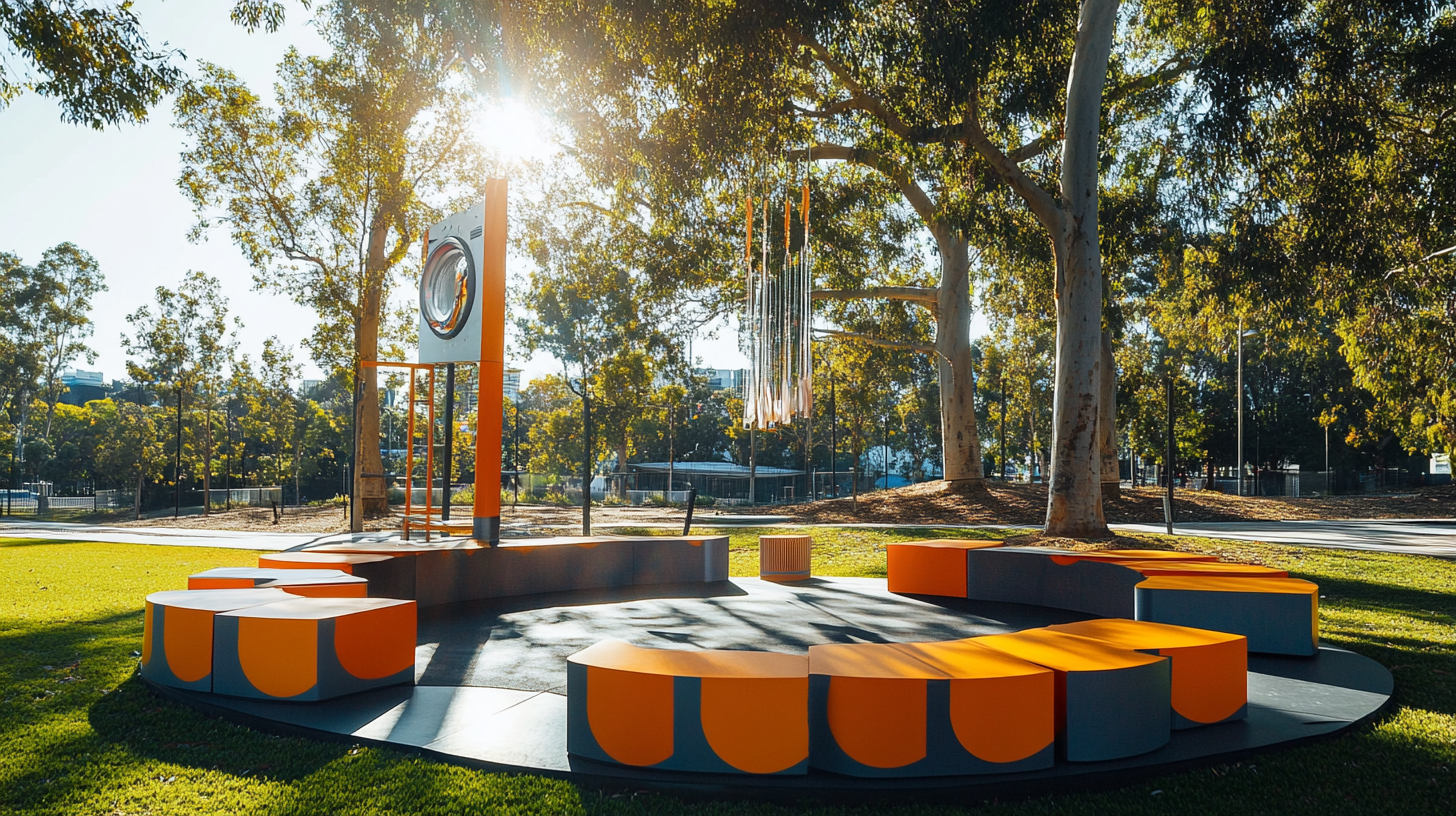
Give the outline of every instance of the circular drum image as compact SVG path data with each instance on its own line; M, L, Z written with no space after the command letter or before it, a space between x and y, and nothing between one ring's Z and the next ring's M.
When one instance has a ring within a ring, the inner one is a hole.
M466 325L474 302L476 285L475 262L464 242L457 238L451 237L446 239L430 253L421 277L420 288L420 310L432 332L441 339L454 338Z

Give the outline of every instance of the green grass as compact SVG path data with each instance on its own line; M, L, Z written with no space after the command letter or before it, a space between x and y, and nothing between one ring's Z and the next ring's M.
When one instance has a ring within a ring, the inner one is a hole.
M1174 774L1115 791L971 806L802 806L684 801L666 795L605 793L544 778L480 773L400 752L270 736L208 718L154 696L134 676L142 628L142 598L147 592L182 587L187 574L213 566L253 564L256 553L244 551L0 539L0 813L53 814L622 814L755 814L982 813L1037 814L1172 813L1247 814L1449 813L1456 809L1456 659L1456 564L1427 558L1278 547L1222 541L1148 536L1127 543L1212 551L1277 566L1321 583L1324 639L1360 652L1391 667L1397 679L1396 708L1378 722L1339 739L1264 755L1247 762ZM826 575L884 575L883 543L908 537L976 535L971 531L816 530L816 569ZM757 530L733 530L733 573L753 574Z
M811 552L811 569L814 575L828 577L868 577L885 578L887 574L886 544L902 541L941 539L999 540L1029 533L1031 529L950 529L933 527L885 529L873 528L811 528L791 526L754 528L729 528L693 527L693 535L727 535L730 540L730 575L757 577L759 561L758 537L765 535L813 534L815 542ZM622 528L611 529L613 535L678 535L678 530L662 528Z

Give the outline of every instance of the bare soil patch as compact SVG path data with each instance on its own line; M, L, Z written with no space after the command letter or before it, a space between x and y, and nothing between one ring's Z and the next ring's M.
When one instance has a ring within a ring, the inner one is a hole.
M1047 499L1046 485L988 483L984 486L969 487L940 482L930 482L860 495L858 502L847 498L768 508L743 508L744 513L770 513L790 516L805 522L832 523L876 522L893 523L1022 524L1039 525L1044 521ZM1361 518L1447 518L1456 516L1456 486L1417 488L1399 494L1299 499L1232 496L1212 491L1175 490L1176 520L1183 522ZM1145 487L1122 490L1120 498L1104 500L1104 512L1108 523L1160 523L1163 519L1163 488Z

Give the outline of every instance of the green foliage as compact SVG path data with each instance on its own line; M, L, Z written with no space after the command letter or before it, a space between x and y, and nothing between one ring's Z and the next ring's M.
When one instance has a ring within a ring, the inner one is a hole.
M179 84L184 74L172 61L178 52L156 50L149 44L129 1L101 9L73 0L37 2L30 0L0 0L0 30L22 59L27 70L19 77L8 72L14 68L0 62L0 107L26 89L58 100L65 121L100 129L113 124L145 121L148 109Z

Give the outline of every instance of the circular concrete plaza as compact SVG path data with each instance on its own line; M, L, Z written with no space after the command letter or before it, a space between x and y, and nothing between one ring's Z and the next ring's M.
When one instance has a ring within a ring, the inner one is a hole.
M818 578L789 585L742 578L718 583L556 593L423 609L419 620L415 686L396 686L318 703L260 701L163 689L158 691L225 718L265 730L417 751L443 760L487 769L543 774L599 786L656 789L711 796L853 799L878 796L957 799L1001 797L1108 786L1176 769L1230 761L1261 750L1334 735L1376 715L1387 704L1394 684L1388 671L1367 657L1326 646L1313 658L1249 655L1248 716L1244 720L1175 732L1165 747L1136 757L1102 762L1058 762L1050 769L1022 773L900 779L853 778L812 769L804 776L719 775L634 768L586 760L566 753L566 657L608 637L663 649L740 649L802 654L817 644L944 641L1086 619L1087 615L1040 607L888 593L884 579Z

